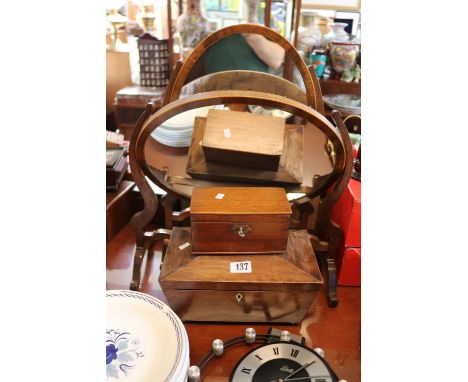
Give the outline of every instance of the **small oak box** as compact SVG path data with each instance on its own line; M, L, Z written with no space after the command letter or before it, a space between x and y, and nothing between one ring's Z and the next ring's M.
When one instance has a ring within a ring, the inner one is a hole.
M323 282L311 243L307 231L289 231L287 252L259 256L253 254L209 256L205 255L194 255L191 249L192 239L190 228L184 227L174 227L162 264L159 282L170 306L183 321L262 322L297 323L301 321L315 300ZM246 266L236 267L242 264Z
M259 187L208 187L193 189L190 207L194 253L215 254L242 253L274 253L281 252L286 250L291 210L285 191L281 188Z
M208 111L205 130L202 141L202 147L207 161L215 162L240 167L254 168L277 171L282 153L285 124L284 118L233 111L226 111L213 109Z

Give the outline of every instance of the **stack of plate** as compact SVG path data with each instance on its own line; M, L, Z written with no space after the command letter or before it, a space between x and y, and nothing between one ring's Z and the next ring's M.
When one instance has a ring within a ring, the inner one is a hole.
M344 114L354 114L361 115L361 97L359 96L348 94L331 94L329 95L324 95L323 98L324 102L331 108L339 111Z
M143 293L125 290L107 290L106 295L107 314L106 319L106 372L108 381L121 380L128 382L187 382L187 370L189 366L189 345L186 330L177 315L164 303L156 298Z
M190 146L195 117L206 117L209 109L213 108L213 106L199 108L186 111L175 116L166 121L153 131L152 136L155 140L162 144L173 147L186 147Z

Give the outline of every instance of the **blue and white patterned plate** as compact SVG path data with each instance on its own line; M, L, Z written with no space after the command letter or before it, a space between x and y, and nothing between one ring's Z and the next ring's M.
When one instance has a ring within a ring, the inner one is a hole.
M107 381L123 382L179 382L186 381L186 371L189 363L188 340L184 326L174 312L165 304L152 296L143 293L125 290L107 290L106 295L107 314L106 319L106 369Z

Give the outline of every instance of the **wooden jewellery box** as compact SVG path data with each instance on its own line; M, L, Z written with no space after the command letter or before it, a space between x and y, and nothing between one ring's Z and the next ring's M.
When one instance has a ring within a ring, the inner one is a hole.
M162 264L159 283L171 307L183 321L259 322L272 322L297 323L301 321L315 300L323 282L307 231L289 231L287 252L260 256L247 254L224 256L194 255L191 250L191 233L189 227L174 227Z
M192 193L190 208L193 246L193 252L207 254L254 253L278 253L286 250L291 210L285 191L281 188L259 187L209 187L205 188L195 188Z
M234 166L277 171L283 149L285 122L284 118L254 114L243 112L216 110L212 109L208 111L205 130L202 141L202 147L207 161L215 162Z

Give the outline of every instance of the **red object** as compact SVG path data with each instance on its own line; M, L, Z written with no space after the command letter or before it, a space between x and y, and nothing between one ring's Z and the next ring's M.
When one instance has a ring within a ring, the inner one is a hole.
M361 182L351 178L346 189L332 211L332 220L339 225L343 231L344 237L344 247L361 247Z
M343 286L361 286L361 248L345 248L344 253L341 260L338 264L338 279L337 284Z
M332 220L339 225L343 232L344 238L339 247L336 258L336 262L338 277L337 284L345 286L360 286L361 282L361 186L361 182L351 178L346 189L332 211Z

